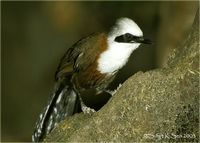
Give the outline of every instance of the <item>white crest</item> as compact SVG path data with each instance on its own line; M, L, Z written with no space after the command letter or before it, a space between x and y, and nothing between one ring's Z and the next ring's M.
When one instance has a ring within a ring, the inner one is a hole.
M118 36L122 35L126 33L129 33L135 36L143 36L143 33L137 24L132 20L128 18L121 18L119 19L118 19L115 25L108 34L108 49L101 54L99 59L98 62L98 69L102 74L106 73L109 74L113 74L124 66L127 62L132 52L139 47L140 44L138 43L120 43L113 40Z
M114 25L111 31L108 36L110 37L108 38L115 38L117 36L124 35L122 34L129 33L135 36L143 36L143 32L142 31L136 23L132 20L128 18L119 18L117 21L115 27Z

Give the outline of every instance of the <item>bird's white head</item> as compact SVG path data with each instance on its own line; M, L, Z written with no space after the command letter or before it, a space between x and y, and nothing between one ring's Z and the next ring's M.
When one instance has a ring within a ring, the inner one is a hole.
M113 40L118 36L125 35L123 34L129 33L135 36L142 37L143 35L143 33L139 26L132 20L128 18L126 18L122 17L124 18L119 18L116 22L116 24L114 25L109 33L109 35L108 35L110 39L113 38L112 40Z
M129 44L133 47L137 47L142 43L148 44L151 42L148 40L143 38L143 33L139 26L132 20L128 18L119 18L116 22L116 23L112 28L110 32L108 34L108 41L111 45L111 43L115 43L122 44L121 47L124 43L125 45Z
M149 44L151 42L148 40L143 38L143 33L142 31L136 23L132 20L128 18L121 18L117 20L115 25L113 26L111 30L108 34L108 50L105 51L100 55L99 64L98 68L101 73L114 73L124 66L128 60L128 59L133 51L138 48L141 43Z

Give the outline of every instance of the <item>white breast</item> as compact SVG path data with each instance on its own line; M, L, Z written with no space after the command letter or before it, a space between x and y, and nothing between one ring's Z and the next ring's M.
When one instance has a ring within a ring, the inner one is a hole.
M143 36L143 33L137 24L132 20L128 18L122 18L118 19L115 25L112 29L108 34L108 39L107 41L108 45L108 49L101 54L99 59L98 60L98 71L103 74L112 74L123 67L127 62L132 52L139 47L140 44L138 43L120 43L115 41L115 38L126 33L129 33L135 36Z
M98 61L98 71L100 71L100 73L105 74L105 73L110 74L114 73L118 70L122 68L127 62L131 54L139 45L139 44L120 43L114 42L109 42L108 40L108 46L109 44L108 50L104 51L100 56L99 60Z

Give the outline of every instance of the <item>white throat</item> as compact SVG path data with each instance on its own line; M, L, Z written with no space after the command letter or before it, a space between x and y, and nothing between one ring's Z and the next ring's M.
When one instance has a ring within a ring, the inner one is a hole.
M121 43L113 42L108 39L108 49L101 54L99 59L98 62L98 71L103 74L113 74L123 67L127 62L131 54L139 45L140 44L131 44L125 43L127 44Z
M117 22L116 24L108 35L108 39L107 41L108 45L108 49L101 54L98 60L98 71L103 74L113 74L123 67L127 62L132 52L139 47L140 44L138 43L121 43L114 41L115 37L126 33L130 33L137 36L142 36L143 34L141 30L135 22L130 19L126 18L120 18Z

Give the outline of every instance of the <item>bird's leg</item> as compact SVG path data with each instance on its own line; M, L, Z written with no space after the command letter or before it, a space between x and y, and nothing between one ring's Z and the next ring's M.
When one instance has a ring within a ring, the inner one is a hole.
M112 96L117 92L114 90L106 90L104 91Z
M95 110L91 108L86 106L84 103L80 94L80 91L79 93L75 86L74 85L74 90L75 90L79 98L80 103L81 107L81 111L82 110L84 114L90 114L96 112Z
M91 108L86 106L83 101L79 93L79 98L81 106L81 108L84 114L90 114L96 112L95 110Z
M112 96L117 92L122 85L121 82L116 89L112 91L113 90L106 90L104 91L110 94Z

